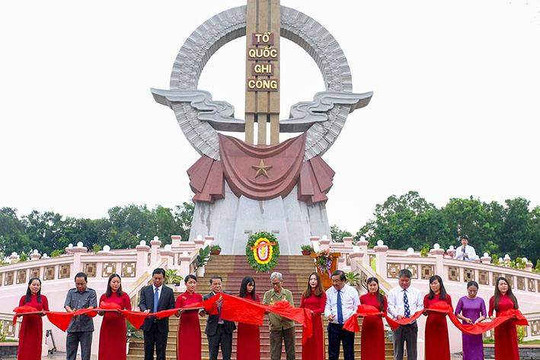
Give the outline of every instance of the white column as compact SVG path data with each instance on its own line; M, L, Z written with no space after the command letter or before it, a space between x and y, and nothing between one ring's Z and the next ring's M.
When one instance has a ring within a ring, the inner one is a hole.
M362 260L365 255L364 253L358 252L354 252L350 254L349 255L350 263L351 267L351 271L358 273L360 272L360 265L362 264Z
M87 252L87 248L83 246L83 242L78 242L77 246L70 249L73 254L73 264L72 273L73 275L79 272L83 271L81 260L81 256L82 254Z
M171 269L175 268L174 263L174 253L171 248L171 244L167 244L160 252L160 255L161 259L167 258L167 269Z
M443 264L444 249L441 249L439 244L437 242L435 245L434 243L434 248L430 250L430 254L434 256L436 259L435 274L440 275L443 279L447 279L447 274L444 274L444 262Z
M136 264L136 276L140 276L141 275L147 270L148 266L148 253L150 252L150 248L147 244L146 246L146 241L142 240L141 240L139 245L136 246L137 257Z
M364 254L362 258L362 263L364 267L370 267L370 261L368 253L368 245L369 243L363 236L357 244L359 246L360 252Z
M178 248L180 247L180 243L182 238L180 235L171 235L171 246L173 249Z
M481 258L481 263L484 264L490 264L492 259L491 258L487 252L485 252Z
M157 236L155 236L153 240L150 242L151 246L151 263L154 264L158 261L159 258L159 254L158 250L160 249L161 243L161 242Z
M385 278L386 278L387 260L387 256L388 246L384 245L384 242L380 239L374 249L376 253L376 270L378 274Z
M330 239L325 235L323 235L323 236L319 241L320 250L329 250L330 246Z

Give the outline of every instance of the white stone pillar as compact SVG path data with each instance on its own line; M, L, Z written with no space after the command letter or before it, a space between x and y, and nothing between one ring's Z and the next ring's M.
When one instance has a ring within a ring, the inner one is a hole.
M344 245L344 249L348 251L346 252L352 252L353 242L353 237L344 237L343 240Z
M436 260L435 270L435 274L440 276L444 279L448 277L444 275L444 265L443 261L444 253L444 249L441 249L439 244L435 242L433 249L430 250L430 254L434 256Z
M179 262L178 261L179 269L179 275L180 275L184 278L188 275L190 274L190 264L191 258L187 252L183 252L178 256ZM183 280L180 285L180 291L183 291L182 292L186 290L186 286Z
M370 267L370 261L368 253L368 245L369 243L363 236L357 244L359 247L360 252L364 254L362 258L362 263L364 267Z
M203 239L202 235L197 235L196 239L194 241L196 247L196 251L204 247L205 240Z
M525 270L529 272L532 272L533 268L533 263L527 259L525 257L524 260L526 264Z
M162 250L160 251L160 255L161 259L167 258L167 269L171 269L175 268L174 263L174 253L171 248L171 244L166 244Z
M491 258L487 252L485 252L481 258L481 263L484 264L490 264L492 259Z
M456 253L456 250L452 244L447 251L447 253L450 258L454 258Z
M310 239L311 246L313 247L313 251L316 253L320 251L320 246L319 239L321 239L317 236L311 236Z
M83 271L81 259L82 254L87 252L87 248L83 246L83 242L78 242L77 246L70 249L73 255L73 264L72 273L73 275L79 272Z
M180 243L182 238L180 235L171 235L171 246L173 250L180 247Z
M387 256L388 246L384 245L384 242L381 240L379 240L374 248L376 255L376 272L384 278L386 278L387 260Z
M321 239L319 241L320 250L322 251L325 250L329 250L330 248L330 239L325 235L323 235Z
M146 246L146 241L142 240L138 243L140 244L136 246L137 259L136 262L136 275L139 276L143 274L148 268L148 253L150 252L150 248L147 244Z
M159 260L159 251L162 242L161 242L157 236L156 235L150 243L151 245L151 263L154 264Z
M362 259L365 255L364 253L358 252L354 252L350 254L349 253L349 258L351 267L351 271L358 273L360 272L361 267L362 263Z
M39 260L41 257L41 256L38 251L37 249L34 249L32 253L30 255L30 260L33 261Z
M214 236L204 236L204 247L207 246L212 246L215 240Z

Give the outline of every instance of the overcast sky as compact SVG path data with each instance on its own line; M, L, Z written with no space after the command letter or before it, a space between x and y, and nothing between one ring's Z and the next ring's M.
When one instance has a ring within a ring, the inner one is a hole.
M540 129L540 0L379 0L331 1L282 0L282 5L293 7L316 19L331 32L343 48L351 68L354 92L375 92L369 106L350 115L339 139L323 157L336 173L327 205L330 221L354 232L371 217L375 206L390 195L415 190L440 207L452 197L474 196L488 202L521 196L540 204L539 143ZM95 218L105 216L109 207L131 203L172 206L192 198L186 170L200 157L184 137L171 110L154 102L149 88L168 88L171 68L179 48L195 28L216 13L242 4L246 1L92 1L30 1L3 1L0 5L0 155L0 206L12 206L24 214L33 209L52 210L65 215ZM212 92L214 98L234 104L237 118L244 118L244 42L243 38L226 45L214 55L203 72L198 88ZM281 119L288 116L291 104L312 99L314 93L324 90L323 80L313 60L295 44L283 39L281 51Z

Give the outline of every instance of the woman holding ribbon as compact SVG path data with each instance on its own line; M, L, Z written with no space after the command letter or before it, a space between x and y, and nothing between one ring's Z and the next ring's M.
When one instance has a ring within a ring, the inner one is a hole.
M519 360L519 352L516 325L513 320L508 320L495 328L495 360ZM517 299L514 295L507 279L502 276L497 279L494 296L490 298L489 305L489 316L492 317L495 310L497 317L503 315L513 309L518 309L518 303Z
M460 298L456 307L455 312L456 316L465 324L476 324L482 321L486 318L486 308L484 300L476 295L479 287L477 282L473 281L469 281L467 284L467 291L468 295ZM473 335L462 333L463 360L484 360L482 335Z
M306 290L302 294L300 307L309 309L313 311L312 321L313 325L313 335L305 341L302 347L302 359L322 360L325 358L324 353L324 342L322 321L321 316L325 309L326 301L326 295L322 288L319 275L315 272L310 274Z
M384 328L381 316L365 316L362 321L361 344L361 359L366 360L385 360L385 345ZM371 305L383 313L387 313L387 300L385 296L381 294L377 277L371 277L367 279L368 293L361 296L360 299L360 303L364 305Z
M237 360L260 360L260 331L259 326L238 322L237 347ZM260 297L256 293L255 280L251 277L248 276L243 278L239 293L239 297L260 303Z
M424 306L427 316L425 331L425 360L450 360L450 355L448 331L446 317L446 313L431 311L436 309L445 310L452 308L451 297L447 294L443 284L442 277L435 275L429 279L430 287L430 291L424 298ZM444 302L449 306L443 306Z
M41 316L44 314L38 314L34 315L24 315L19 333L19 342L17 358L19 360L37 360L41 359L42 340L42 321ZM49 311L47 298L43 295L41 295L41 282L39 278L30 278L28 285L26 295L22 296L19 303L19 306L27 306L35 309L35 311Z
M101 326L99 342L99 351L98 356L99 360L126 360L126 321L123 315L117 312L112 311L100 312L103 317ZM129 297L126 293L122 291L121 280L119 274L113 274L109 276L106 292L100 298L99 307L103 309L122 310L131 310L131 302Z
M198 308L191 310L183 310L176 315L180 317L177 336L177 360L201 360L201 334ZM203 301L202 295L195 292L197 284L197 276L190 274L185 277L184 281L186 286L186 291L178 296L175 304L175 308L180 308L185 306Z

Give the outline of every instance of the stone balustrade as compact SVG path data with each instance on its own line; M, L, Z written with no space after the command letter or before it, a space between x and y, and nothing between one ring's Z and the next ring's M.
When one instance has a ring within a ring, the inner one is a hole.
M144 240L134 249L111 250L109 246L104 246L103 250L96 253L90 251L79 242L76 246L70 245L65 250L65 254L55 257L42 256L36 249L32 252L28 261L20 261L20 256L14 252L9 258L12 264L0 266L0 288L15 285L26 284L30 278L37 277L45 281L72 279L77 272L85 272L89 278L108 278L112 273L117 273L123 278L135 278L144 273L151 264L155 264L163 259L167 259L166 267L170 269L178 269L180 274L193 273L193 262L200 247L213 244L214 238L210 236L204 237L199 237L194 241L182 241L180 236L172 235L172 243L161 247L162 243L156 236L151 242L149 247Z

